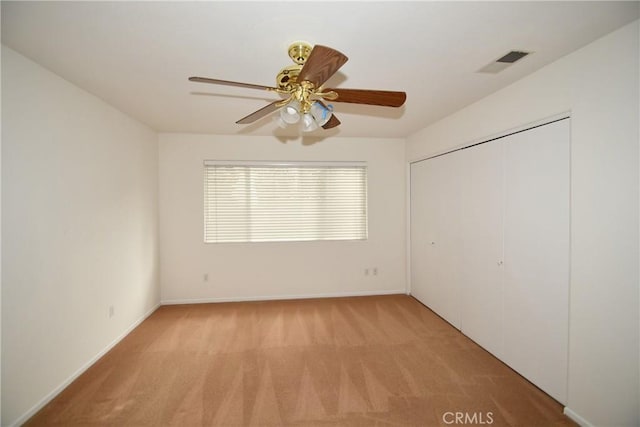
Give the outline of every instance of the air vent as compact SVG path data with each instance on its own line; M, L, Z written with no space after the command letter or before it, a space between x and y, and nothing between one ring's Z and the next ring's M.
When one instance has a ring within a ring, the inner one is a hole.
M520 60L532 52L518 51L511 51L498 59L488 64L479 70L477 71L480 73L490 73L495 74L505 69L510 66L514 63Z
M530 52L516 51L512 51L497 60L496 62L505 63L514 63L519 60L528 55L529 53Z

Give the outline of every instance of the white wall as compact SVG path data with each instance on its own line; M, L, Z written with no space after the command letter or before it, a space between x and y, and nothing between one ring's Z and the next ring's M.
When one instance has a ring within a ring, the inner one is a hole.
M1 331L0 333L0 425L2 418L2 368L1 370L2 362L2 346ZM2 309L1 311L2 303L2 263L0 262L0 332L1 330ZM1 193L0 196L0 259L1 261L2 255L1 245L2 235L2 218L1 211L2 213L1 204ZM2 176L1 160L2 144L2 139L0 135L0 189L2 182L1 176ZM0 100L2 96L2 91L1 89L2 85L0 83ZM1 135L2 120L0 120L0 133ZM2 62L1 57L3 55L0 55L0 71ZM2 8L0 6L0 22L1 20L1 12ZM0 104L0 118L2 109Z
M296 141L284 143L273 137L220 136L184 134L159 134L161 296L163 302L210 301L405 292L405 216L404 139L379 139L331 138L315 143ZM369 239L365 241L208 244L203 244L203 163L204 159L217 160L332 160L368 161ZM364 276L366 267L378 267L378 276ZM208 282L202 281L205 273L209 275Z
M157 135L103 102L4 46L2 52L2 387L2 425L21 422L158 304L157 251ZM109 317L109 305L115 306L114 317Z
M407 160L412 161L454 147L461 146L558 113L571 111L572 127L571 274L568 413L584 423L604 426L640 424L639 405L639 241L638 225L639 209L639 26L637 21L577 51L500 91L412 135L407 142Z

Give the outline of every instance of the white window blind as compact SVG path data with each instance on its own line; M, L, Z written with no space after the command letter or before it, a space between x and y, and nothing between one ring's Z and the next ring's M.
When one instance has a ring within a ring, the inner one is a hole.
M204 165L204 239L205 243L228 242L260 242L328 240L355 240L367 238L367 169L365 163L327 163L305 162L288 163L234 162L206 161Z

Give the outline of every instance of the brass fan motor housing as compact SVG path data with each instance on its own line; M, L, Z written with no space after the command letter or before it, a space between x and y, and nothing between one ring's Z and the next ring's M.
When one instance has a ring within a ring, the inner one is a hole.
M276 78L276 84L279 89L289 92L294 90L297 86L297 78L303 66L310 54L313 47L308 43L299 41L290 45L288 49L288 55L296 65L293 65L285 67L279 72Z
M297 78L303 65L292 65L284 68L279 72L276 78L276 84L278 88L284 91L289 92L293 90L297 82Z

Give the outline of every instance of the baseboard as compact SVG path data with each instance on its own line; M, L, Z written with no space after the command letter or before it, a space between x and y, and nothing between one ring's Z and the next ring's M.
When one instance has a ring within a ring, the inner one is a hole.
M136 321L114 340L69 377L48 394L35 405L11 424L8 425L11 427L16 427L21 425L34 415L54 398L76 379L110 350L154 312L161 304L157 304Z
M238 297L206 298L182 299L162 300L160 305L194 304L211 303L236 302L279 300L310 299L315 298L330 298L343 297L366 296L387 295L406 294L406 289L399 289L395 290L369 291L359 291L339 293L305 294L282 295L266 296Z
M563 413L572 420L577 423L582 427L594 427L594 425L589 422L584 418L576 413L574 411L567 407L565 407Z

